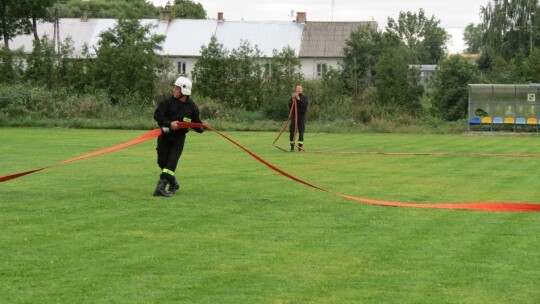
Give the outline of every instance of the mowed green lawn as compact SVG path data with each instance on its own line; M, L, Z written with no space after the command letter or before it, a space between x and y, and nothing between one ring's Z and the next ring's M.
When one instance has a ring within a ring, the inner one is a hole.
M540 303L540 213L500 213L383 207L354 202L295 182L272 171L215 133L190 132L177 174L182 188L174 198L158 198L151 196L160 172L155 162L155 139L115 152L48 169L0 184L0 303ZM540 136L472 135L336 134L306 133L306 147L312 151L364 152L457 153L449 156L423 155L385 155L326 153L286 153L270 146L277 133L268 132L224 132L280 169L325 189L358 197L416 203L446 203L488 201L540 203L540 157L473 156L465 154L540 154ZM38 168L128 141L145 133L141 131L0 128L0 176ZM283 137L279 144L286 148L288 140Z

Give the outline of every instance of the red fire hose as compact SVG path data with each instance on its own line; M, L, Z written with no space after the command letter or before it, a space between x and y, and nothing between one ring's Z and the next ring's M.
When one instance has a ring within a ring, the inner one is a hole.
M353 196L339 193L322 188L292 175L273 165L248 149L224 134L216 130L205 124L181 122L177 124L182 128L205 128L211 130L238 147L269 168L286 177L294 181L309 187L351 200L363 203L385 206L396 207L422 208L437 209L454 209L497 212L540 212L540 204L526 203L498 202L480 202L429 204L406 203L371 199ZM0 177L0 182L4 182L49 168L95 156L119 150L148 140L158 136L162 133L160 129L155 129L131 141L109 148L90 153L70 159L48 166L37 169Z

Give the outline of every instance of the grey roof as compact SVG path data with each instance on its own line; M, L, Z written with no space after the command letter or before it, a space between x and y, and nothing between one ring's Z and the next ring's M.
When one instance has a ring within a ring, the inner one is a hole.
M91 46L96 46L99 40L99 34L106 30L114 28L117 21L116 19L89 19L86 21L82 21L78 18L61 18L59 22L60 41L64 41L69 36L73 42L74 52L74 56L80 56L82 51L83 45L86 44L90 47L90 53L95 54L94 50ZM31 52L33 45L33 34L29 35L23 35L15 37L10 43L10 48L13 49L23 48L24 52ZM54 23L48 22L38 22L37 26L39 38L46 35L52 40L54 36ZM155 19L140 19L141 24L156 27L159 21Z
M304 29L300 53L298 57L314 57L318 58L331 57L343 57L343 49L347 40L353 32L357 30L361 26L369 26L376 30L377 26L377 22L314 22L308 21Z
M248 41L252 47L258 46L264 57L271 57L274 49L280 51L287 46L293 48L297 57L300 50L300 43L304 24L283 21L257 22L231 21L176 19L168 21L160 21L156 19L141 19L141 24L150 25L152 33L166 36L163 46L162 55L196 57L200 55L201 47L209 43L212 35L216 35L218 41L228 50L236 49L242 41ZM60 40L64 41L69 35L74 43L74 56L80 56L85 43L89 46L96 46L99 40L100 33L114 27L117 21L116 19L90 19L86 21L76 18L61 18L60 23ZM32 48L33 35L23 35L14 38L10 43L11 50L23 47L25 52L30 52ZM41 38L45 34L52 39L54 35L54 24L49 22L39 22L38 27L38 34ZM90 47L90 53L95 54L94 50Z
M166 38L163 44L163 55L174 56L197 57L200 55L201 47L209 44L211 37L216 33L216 20L209 20L201 19L197 20L185 19L175 19L168 21L163 21L159 22L161 27L166 27L166 32L164 34Z
M264 57L272 57L273 50L282 51L284 47L288 46L294 50L297 57L300 51L300 43L302 36L302 32L304 24L293 22L274 21L262 22L231 21L218 22L216 34L219 42L223 44L229 51L239 46L241 41L248 41L253 48L255 44L262 53Z
M199 56L201 47L208 44L212 36L215 35L218 41L226 50L230 51L239 47L242 41L247 42L254 48L256 45L264 57L272 57L273 50L281 51L283 48L288 46L294 49L297 56L299 54L303 25L292 22L275 21L265 22L229 21L174 19L168 22L166 37L163 53L170 56Z

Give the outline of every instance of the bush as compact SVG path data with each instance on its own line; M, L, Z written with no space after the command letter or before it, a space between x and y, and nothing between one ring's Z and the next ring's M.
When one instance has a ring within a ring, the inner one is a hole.
M22 84L14 85L0 85L0 126L26 126L129 129L150 129L156 126L152 116L158 101L150 101L135 95L123 95L113 105L108 94L103 91L82 94L72 89L64 88L50 90L40 87L31 87ZM447 122L440 118L427 115L417 117L397 112L389 111L373 102L374 90L367 90L355 99L344 95L335 95L328 97L317 90L305 91L311 99L308 115L308 132L378 132L423 133L455 133L464 132L467 126L466 121ZM216 100L195 95L193 98L199 106L202 120L221 130L278 131L288 116L287 100L277 97L266 102L259 110L253 111L229 107Z
M8 116L18 116L23 115L27 112L26 108L28 103L30 99L30 92L27 87L21 84L15 85L0 85L0 109Z

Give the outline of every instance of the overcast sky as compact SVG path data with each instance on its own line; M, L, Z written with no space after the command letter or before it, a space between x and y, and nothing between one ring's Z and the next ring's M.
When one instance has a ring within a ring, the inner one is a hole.
M434 16L453 38L448 44L448 48L451 53L461 52L464 47L462 36L463 29L470 23L480 23L480 8L488 4L490 0L455 0L451 1L433 0L298 0L192 0L197 3L201 3L207 13L208 18L217 18L217 12L223 12L225 20L240 21L286 21L293 20L297 12L306 12L308 21L377 21L380 30L386 28L388 16L397 19L401 11L417 13L421 7L428 17ZM164 6L168 0L151 0L155 5Z

